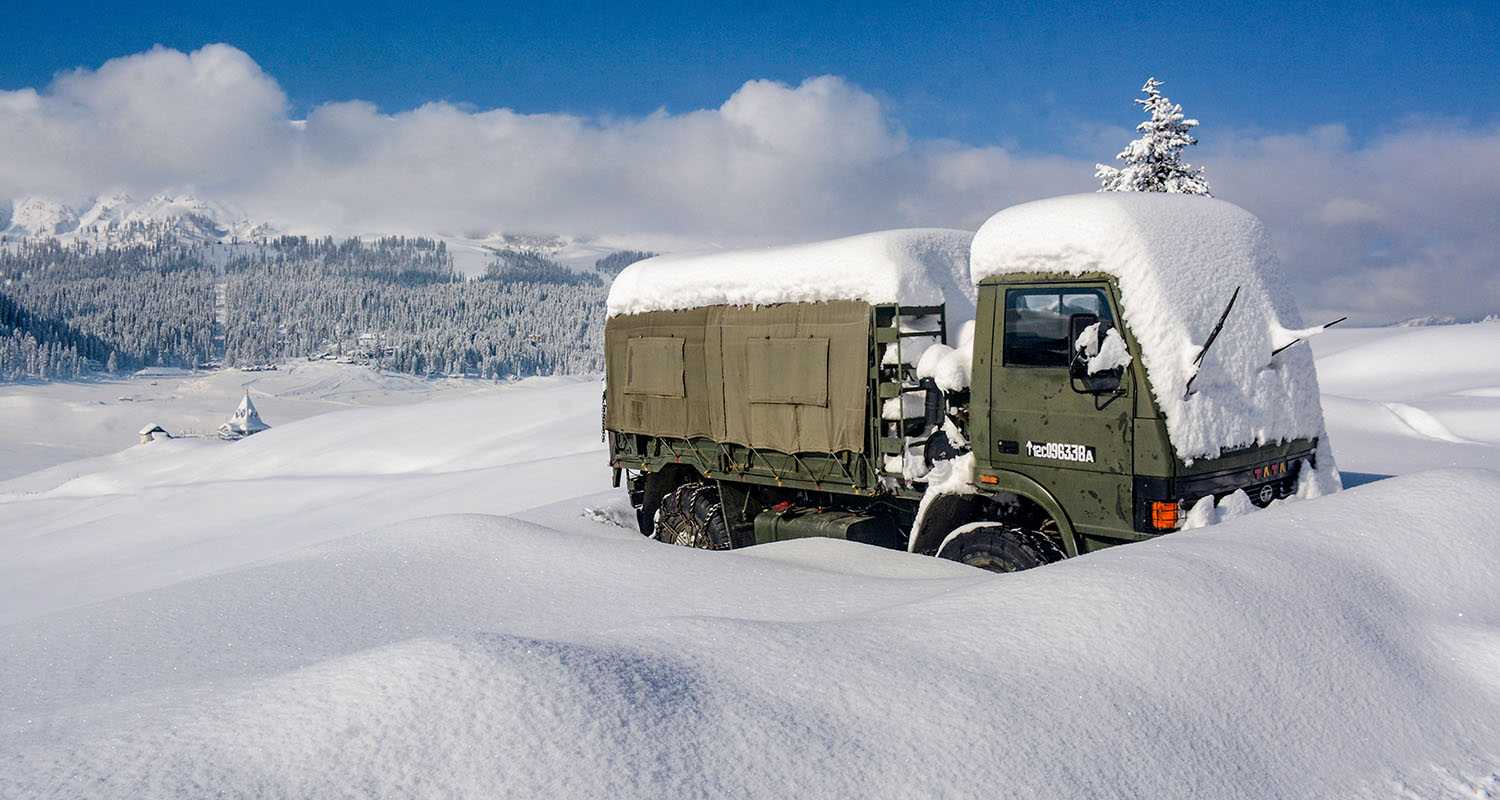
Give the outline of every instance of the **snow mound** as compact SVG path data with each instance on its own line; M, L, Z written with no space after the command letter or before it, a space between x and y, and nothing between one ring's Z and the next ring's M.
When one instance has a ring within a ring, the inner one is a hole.
M1099 193L1055 198L1010 207L992 216L974 237L971 267L973 281L1017 272L1104 273L1117 277L1128 325L1137 340L1174 447L1183 459L1214 458L1223 450L1254 444L1320 436L1324 428L1311 352L1305 345L1294 346L1273 358L1273 350L1292 341L1304 326L1264 227L1253 215L1229 203L1204 197L1142 193ZM1199 367L1193 363L1237 287L1240 293L1223 329Z
M1500 321L1435 327L1397 328L1339 334L1360 344L1319 356L1318 368L1320 384L1328 393L1384 400L1403 400L1441 395L1491 386L1500 374Z
M1500 757L1500 565L1488 520L1500 515L1500 474L1448 470L1408 476L1015 575L898 568L923 557L885 553L882 577L840 570L868 549L848 542L723 554L671 547L581 520L577 529L552 529L486 514L415 519L218 574L0 627L0 695L8 698L0 727L0 796L194 797L213 792L259 796L786 797L989 796L999 774L1013 797L1248 797L1480 796Z
M759 249L664 255L638 262L624 269L611 285L607 303L609 316L720 305L753 306L781 303L844 300L911 305L947 304L950 324L974 317L974 290L967 277L971 232L943 229L902 229L864 234L835 240Z
M0 560L0 627L21 618L165 585L209 572L225 570L320 541L342 537L394 520L443 512L509 513L601 490L610 484L598 436L598 380L535 379L456 399L387 407L354 408L285 422L231 445L215 439L175 439L92 459L67 463L0 483L0 543L14 551ZM132 443L141 422L126 430ZM86 509L80 517L65 509Z

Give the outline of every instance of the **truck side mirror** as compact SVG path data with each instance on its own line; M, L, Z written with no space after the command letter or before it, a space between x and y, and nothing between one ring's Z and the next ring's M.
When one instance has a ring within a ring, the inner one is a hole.
M1071 353L1070 362L1070 378L1087 381L1087 362L1090 354L1079 344L1079 340L1090 327L1099 324L1099 318L1096 314L1088 313L1075 313L1069 316L1069 324L1068 345Z
M1097 315L1090 313L1076 313L1069 316L1069 333L1072 356L1069 366L1070 383L1075 391L1088 394L1112 394L1119 391L1122 380L1122 371L1117 369L1107 370L1090 374L1088 370L1090 358L1098 353L1106 337L1114 329L1107 323L1102 323ZM1080 345L1079 340L1094 325L1094 333L1092 347L1086 342Z

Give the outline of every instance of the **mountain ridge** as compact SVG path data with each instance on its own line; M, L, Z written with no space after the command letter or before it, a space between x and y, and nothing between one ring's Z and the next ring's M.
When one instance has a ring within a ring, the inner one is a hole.
M255 220L224 204L200 198L192 193L161 192L139 201L123 191L97 195L84 210L55 199L41 196L23 196L12 201L10 212L0 235L24 239L53 239L104 244L150 243L169 235L190 242L226 242L250 240L278 235L280 231L269 223Z

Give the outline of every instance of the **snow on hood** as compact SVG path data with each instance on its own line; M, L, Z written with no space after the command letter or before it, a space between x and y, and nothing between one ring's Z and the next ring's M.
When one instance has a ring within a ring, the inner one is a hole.
M638 262L624 269L611 285L607 303L609 316L720 305L756 306L780 303L844 300L911 305L947 304L950 322L973 318L975 290L968 279L971 232L945 229L906 229L870 233L834 240L758 249L662 255Z
M1098 193L1060 197L1014 206L992 216L974 237L971 262L972 281L1014 272L1107 273L1118 279L1125 318L1137 341L1172 443L1182 459L1210 458L1237 446L1323 435L1323 419L1310 348L1300 344L1272 358L1274 348L1288 342L1303 323L1262 223L1248 212L1222 200L1174 194ZM1191 398L1186 396L1186 385L1196 372L1193 361L1238 286L1241 293L1218 338L1202 363Z

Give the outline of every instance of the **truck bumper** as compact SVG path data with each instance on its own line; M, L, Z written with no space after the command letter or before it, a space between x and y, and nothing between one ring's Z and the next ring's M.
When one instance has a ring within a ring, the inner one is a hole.
M1315 459L1314 451L1307 451L1263 462L1205 474L1169 478L1138 476L1134 479L1134 529L1139 533L1157 534L1169 532L1176 528L1160 529L1153 524L1152 503L1179 502L1184 511L1203 497L1212 496L1219 499L1240 490L1244 490L1254 505L1263 508L1272 502L1295 494L1303 462L1313 463Z

